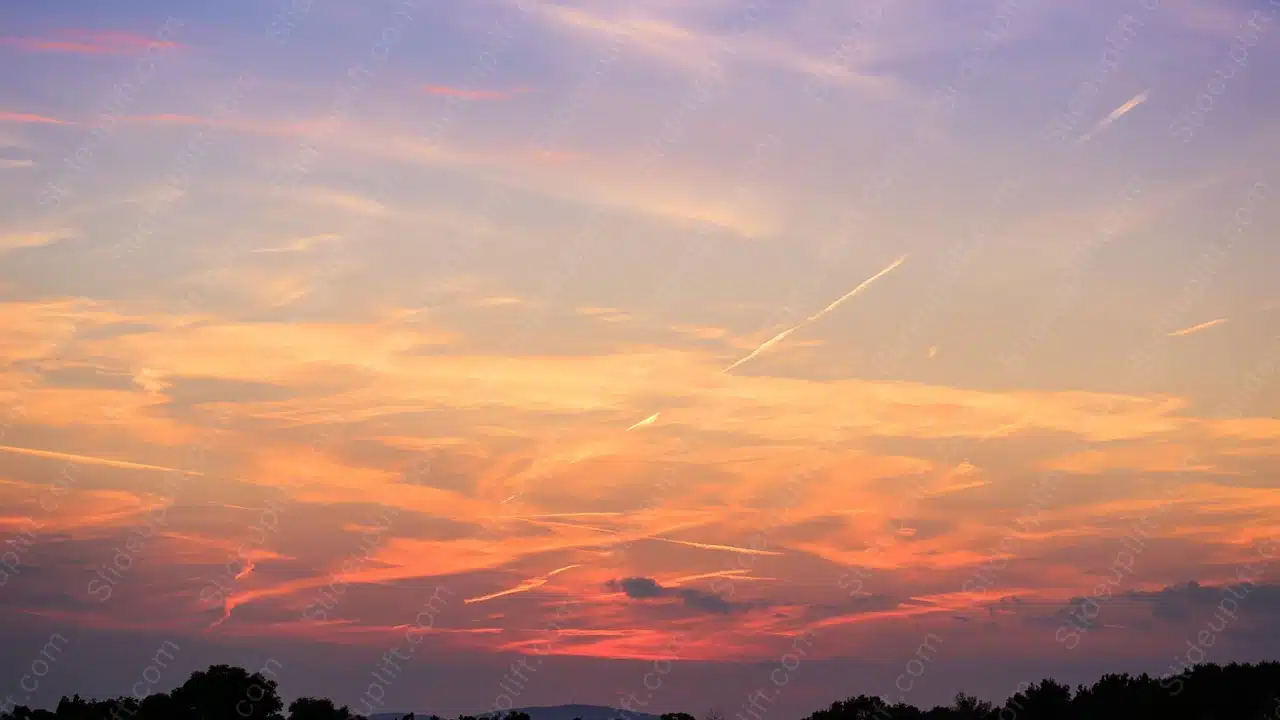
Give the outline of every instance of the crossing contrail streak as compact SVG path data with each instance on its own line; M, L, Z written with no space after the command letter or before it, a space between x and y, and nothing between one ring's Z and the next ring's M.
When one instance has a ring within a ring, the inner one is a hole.
M530 591L541 587L547 583L551 577L566 571L581 566L575 563L522 582L513 588L485 595L465 599L463 603L468 604L485 601L513 594Z
M743 548L734 546L679 540L654 536L646 536L639 539L650 540L682 545L698 548L713 550L719 550L749 555L776 556L782 555L781 552Z
M772 581L777 579L769 577L750 576L748 570L735 569L729 570L716 571L693 575L684 576L660 583L666 587L673 587L696 580L708 578L727 577L731 577L739 581Z
M621 512L568 512L564 513L554 513L531 515L522 517L512 516L504 516L505 518L524 519L524 517L536 519L558 517L588 517L611 516L621 516L625 514Z
M817 320L833 310L868 287L877 280L895 269L908 258L904 255L897 260L818 312L806 318L796 325L779 333L765 342L745 357L723 369L721 373L727 373L739 366L753 359L779 343L793 332Z

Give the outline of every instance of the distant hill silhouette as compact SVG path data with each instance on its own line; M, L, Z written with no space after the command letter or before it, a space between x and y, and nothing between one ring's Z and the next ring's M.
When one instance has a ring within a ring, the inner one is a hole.
M631 720L661 720L659 715L637 712L626 712L612 707L584 704L568 704L564 705L515 708L509 711L485 713L476 716L477 720L481 718L489 720L504 717L509 713L523 714L528 716L530 720L615 720L621 716ZM401 720L407 713L378 713L370 716L369 720ZM415 713L415 720L428 720L430 713Z
M511 712L527 714L531 720L603 720L613 720L623 716L629 720L660 720L660 715L636 712L629 712L623 715L623 711L612 707L584 704L568 704L553 706L514 708ZM493 718L504 715L506 713L488 713L480 717Z
M1071 687L1050 679L1020 685L1016 693L998 705L960 693L951 705L924 710L902 703L890 705L878 697L862 695L835 702L803 720L1280 720L1280 662L1253 664L1199 664L1165 676L1107 674L1090 686ZM105 700L63 697L54 711L0 704L0 720L364 720L444 720L429 714L391 713L360 714L322 698L298 698L285 709L275 681L234 666L218 665L193 673L180 688L139 699L129 696ZM520 708L502 714L500 720L615 720L623 711L591 704ZM793 720L769 713L768 697L755 697L733 712L735 720ZM697 720L692 715L672 714L661 716L628 713L625 720ZM475 716L461 716L457 720L495 720L495 712ZM699 720L714 720L709 712Z
M646 713L634 712L623 715L623 711L613 707L583 704L567 704L552 706L513 708L510 713L522 713L528 715L530 720L614 720L621 715L629 720L660 720L660 716ZM408 713L378 713L370 716L369 720L401 720ZM492 712L475 716L479 718L491 719L506 716L506 712ZM416 712L414 720L427 720L431 715L427 713Z

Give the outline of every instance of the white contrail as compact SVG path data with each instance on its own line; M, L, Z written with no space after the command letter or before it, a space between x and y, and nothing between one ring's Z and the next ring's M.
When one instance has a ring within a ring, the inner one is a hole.
M1080 145L1130 111L1145 101L1150 93L1150 89L1145 90L1114 110L1090 130L1079 138L1076 144Z
M120 468L176 472L196 476L203 476L204 474L200 472L106 458L84 455L11 446L0 445L0 452L14 453L46 458L65 460L77 463L99 465Z
M629 427L626 431L630 431L634 429L652 424L659 417L660 413L656 412L645 419L641 420Z
M822 310L803 321L801 325L815 321L819 318L828 313L870 285L879 278L895 269L907 260L907 255L904 254L894 262L835 301Z
M281 247L272 247L255 249L250 252L257 253L281 253L304 252L311 249L320 243L325 242L340 240L341 236L330 233L317 235L300 238L289 244Z
M895 269L907 259L908 255L904 255L897 260L818 312L806 318L796 325L779 333L762 344L745 357L723 369L722 373L726 373L758 356L780 342L792 333L806 325L814 322L866 288L881 277Z
M743 358L730 365L722 370L723 373L727 373L739 366L753 359L773 346L780 342L796 330L800 326L797 326L783 331L761 345Z

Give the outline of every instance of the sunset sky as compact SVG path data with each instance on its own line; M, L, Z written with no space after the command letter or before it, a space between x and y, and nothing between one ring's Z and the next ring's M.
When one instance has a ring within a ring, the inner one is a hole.
M280 664L282 691L354 703L435 592L439 611L381 709L483 713L505 692L517 706L648 698L642 710L735 713L805 635L811 641L768 713L790 719L858 692L930 706L963 689L996 699L1045 674L1080 683L1110 671L1162 673L1189 646L1247 563L1258 570L1235 618L1205 653L1209 661L1273 659L1280 640L1280 571L1261 552L1280 530L1280 289L1280 0L138 0L13 2L0 11L0 343L5 414L0 430L0 697L51 707L60 694L127 694L163 640L182 646L156 692L211 663ZM33 692L21 683L51 632L71 640ZM895 682L930 633L938 650L905 694ZM521 652L538 668L517 695L500 688ZM1067 617L1106 586L1087 632ZM657 691L643 684L659 658L674 661Z

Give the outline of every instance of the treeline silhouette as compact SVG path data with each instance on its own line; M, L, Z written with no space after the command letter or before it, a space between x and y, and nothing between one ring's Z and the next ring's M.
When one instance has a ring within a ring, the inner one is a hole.
M1280 662L1254 664L1198 665L1171 676L1156 678L1147 675L1107 674L1090 686L1071 687L1051 679L1025 685L1000 706L960 692L951 705L924 710L904 703L889 704L876 696L858 695L811 714L803 720L1187 720L1280 720ZM0 714L0 720L368 720L326 698L301 697L285 707L275 681L235 666L217 665L193 673L183 685L166 693L98 700L64 696L53 711L17 706ZM772 720L767 704L755 702L735 714L737 720ZM512 711L502 714L499 720L531 720L526 713ZM687 713L666 713L660 720L699 720ZM401 720L446 720L435 715L420 718L408 713ZM493 715L481 717L462 715L456 720L492 720ZM701 720L724 717L717 711L710 711ZM629 720L630 713L619 711L618 720Z

